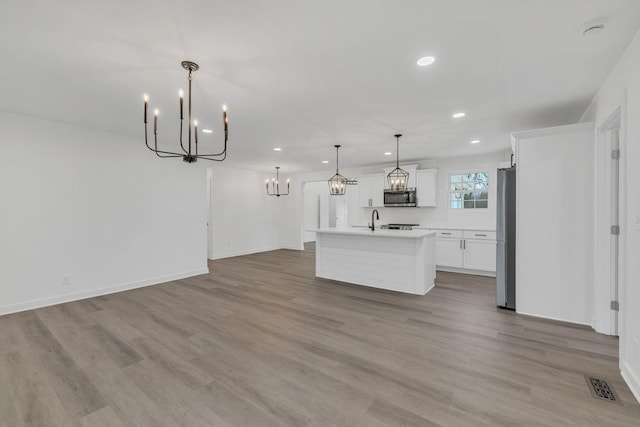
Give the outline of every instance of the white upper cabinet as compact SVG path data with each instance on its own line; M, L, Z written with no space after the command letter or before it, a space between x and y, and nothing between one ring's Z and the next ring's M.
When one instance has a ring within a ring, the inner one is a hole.
M424 169L422 170L417 170L415 174L416 180L416 185L417 207L437 207L437 169Z
M358 201L360 207L383 207L384 203L383 193L385 188L386 174L373 174L371 175L366 175L358 177Z

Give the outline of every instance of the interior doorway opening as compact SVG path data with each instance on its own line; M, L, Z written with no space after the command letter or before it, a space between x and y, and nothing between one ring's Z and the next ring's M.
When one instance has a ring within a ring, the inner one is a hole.
M620 229L621 219L620 159L624 154L620 148L621 115L619 108L599 127L597 136L595 217L596 231L595 236L596 240L594 257L595 263L594 304L594 327L597 332L617 336L619 332L619 321L621 302L621 262L623 258L621 254Z
M330 196L327 181L322 181L312 181L303 183L303 243L315 242L316 238L315 233L307 230L318 228L337 227L346 227L348 218L347 200L345 196Z

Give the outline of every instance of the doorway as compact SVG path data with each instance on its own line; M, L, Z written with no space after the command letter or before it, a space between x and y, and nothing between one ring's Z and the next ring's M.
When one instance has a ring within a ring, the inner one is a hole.
M620 288L621 257L620 226L621 221L620 214L620 159L623 154L620 148L620 110L618 109L598 128L597 143L596 174L596 215L595 222L596 226L595 241L594 327L597 332L617 336L619 332Z
M303 243L314 242L316 241L315 233L306 230L317 228L338 227L346 227L348 217L346 196L330 196L326 180L321 181L303 182Z

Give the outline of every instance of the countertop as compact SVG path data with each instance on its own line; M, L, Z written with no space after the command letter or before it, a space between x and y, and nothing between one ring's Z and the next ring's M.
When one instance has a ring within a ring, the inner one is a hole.
M480 231L495 232L496 230L495 228L479 227L473 227L467 226L469 227L451 226L425 226L419 225L421 226L414 226L413 229L416 230L459 230ZM355 225L351 228L366 228L369 226L363 225Z
M413 238L420 238L428 236L435 236L436 232L423 229L403 230L396 230L380 229L376 228L374 232L369 229L361 227L352 227L346 228L333 228L311 229L305 231L333 234L352 235L378 237L390 237Z

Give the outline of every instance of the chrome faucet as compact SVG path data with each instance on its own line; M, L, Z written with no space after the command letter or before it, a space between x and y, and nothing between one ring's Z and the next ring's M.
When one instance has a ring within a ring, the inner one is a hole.
M375 215L375 219L378 219L379 221L379 214L377 209L374 209L372 212L372 216L371 225L368 227L373 231L375 230L375 226L374 213Z

